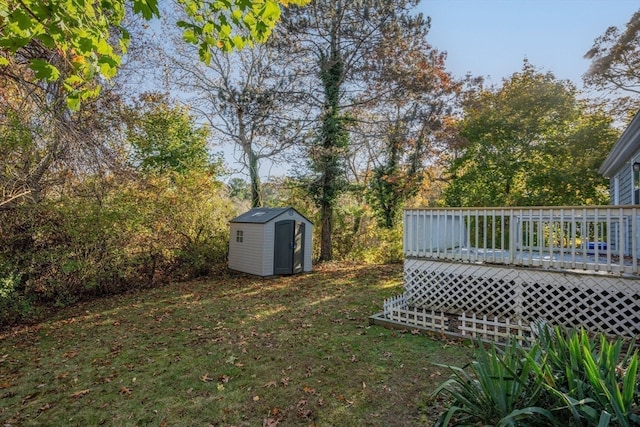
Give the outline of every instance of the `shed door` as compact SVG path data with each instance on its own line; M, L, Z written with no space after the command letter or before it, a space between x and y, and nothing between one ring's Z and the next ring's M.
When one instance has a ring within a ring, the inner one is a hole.
M284 220L275 223L274 267L274 275L299 273L303 271L304 243L304 223L297 222L293 220Z

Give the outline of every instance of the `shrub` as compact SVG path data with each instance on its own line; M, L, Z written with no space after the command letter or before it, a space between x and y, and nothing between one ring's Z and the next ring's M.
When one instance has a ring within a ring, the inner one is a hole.
M8 211L0 211L0 307L3 323L12 323L28 314L31 303L48 306L62 307L88 297L120 292L133 288L152 286L172 280L189 278L209 273L213 267L224 261L227 252L228 221L234 214L222 191L221 184L205 173L196 172L172 176L151 176L143 180L119 182L93 182L88 178L72 187L66 194L34 204L25 204Z
M449 426L454 419L456 425L471 425L477 423L496 426L515 426L519 420L528 419L528 426L547 426L554 418L550 411L536 406L542 389L542 380L532 375L533 366L529 358L523 356L524 350L514 342L507 344L503 352L494 345L490 345L488 350L479 342L474 359L467 368L450 367L454 375L442 384L434 391L434 395L444 392L450 393L454 400L453 405L441 416L436 426ZM538 350L534 347L531 351L534 355Z
M640 425L638 377L638 351L631 347L624 353L625 342L621 338L611 341L604 335L591 336L584 330L569 330L557 327L551 330L541 325L538 331L539 340L528 349L514 343L508 343L503 352L493 343L487 351L480 343L472 363L466 368L451 367L454 375L435 390L434 395L445 392L453 396L453 403L437 422L441 426L481 423L485 425L510 426L533 426L542 425L569 426L627 426Z
M32 310L31 304L22 294L19 290L20 282L20 275L15 272L5 263L0 260L0 325L6 325L14 323L25 317L28 317Z
M565 425L572 422L578 425L592 425L597 426L616 425L623 426L640 425L640 419L638 406L640 398L638 391L638 351L620 338L610 340L603 334L591 336L584 330L565 330L557 327L553 329L542 328L539 330L540 354L533 360L537 377L544 379L545 388L550 395L555 398L555 409ZM627 352L622 352L625 345L629 346Z

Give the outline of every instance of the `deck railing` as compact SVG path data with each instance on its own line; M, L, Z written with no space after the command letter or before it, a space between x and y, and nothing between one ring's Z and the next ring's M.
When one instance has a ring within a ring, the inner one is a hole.
M598 206L594 207L531 207L497 208L441 208L409 209L404 211L404 256L461 261L571 270L583 270L638 275L638 240L640 207L618 206Z

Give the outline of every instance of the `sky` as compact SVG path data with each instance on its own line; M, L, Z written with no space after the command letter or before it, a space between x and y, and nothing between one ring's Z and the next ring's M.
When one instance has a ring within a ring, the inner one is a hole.
M504 79L521 70L525 58L534 66L544 72L550 71L559 79L570 79L578 88L582 88L582 76L588 69L590 61L582 57L592 46L595 39L611 26L624 27L634 13L640 9L640 0L422 0L417 10L431 17L431 29L427 37L431 45L441 51L448 52L446 67L455 77L463 77L469 72L474 76L489 76L488 82L499 86Z

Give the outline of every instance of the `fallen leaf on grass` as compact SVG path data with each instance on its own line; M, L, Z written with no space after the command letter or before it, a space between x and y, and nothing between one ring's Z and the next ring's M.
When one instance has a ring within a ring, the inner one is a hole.
M276 407L274 407L270 412L271 416L279 418L282 418L283 414L280 408Z
M307 394L315 394L315 389L311 387L307 386L306 385L303 389L303 391Z
M283 377L280 381L283 386L283 387L287 387L289 385L290 377Z
M263 422L262 426L265 427L273 427L277 426L280 422L278 419L268 418L266 419L264 419Z
M309 409L300 409L297 413L300 418L305 419L310 419L312 415L312 411Z
M200 377L200 380L204 382L209 382L213 381L213 378L209 377L209 375L207 372L206 374Z
M84 389L86 390L82 390L74 392L71 396L73 398L77 399L82 397L90 393L90 389Z
M68 372L63 372L55 376L57 377L54 378L58 379L58 380L67 378L70 374L70 372L66 371Z
M255 402L259 401L260 399L261 398L257 395L255 396L251 399Z
M409 332L413 335L419 335L421 333L419 329L413 329Z
M119 394L124 395L132 394L131 393L132 389L128 388L129 387L122 386L119 391Z

